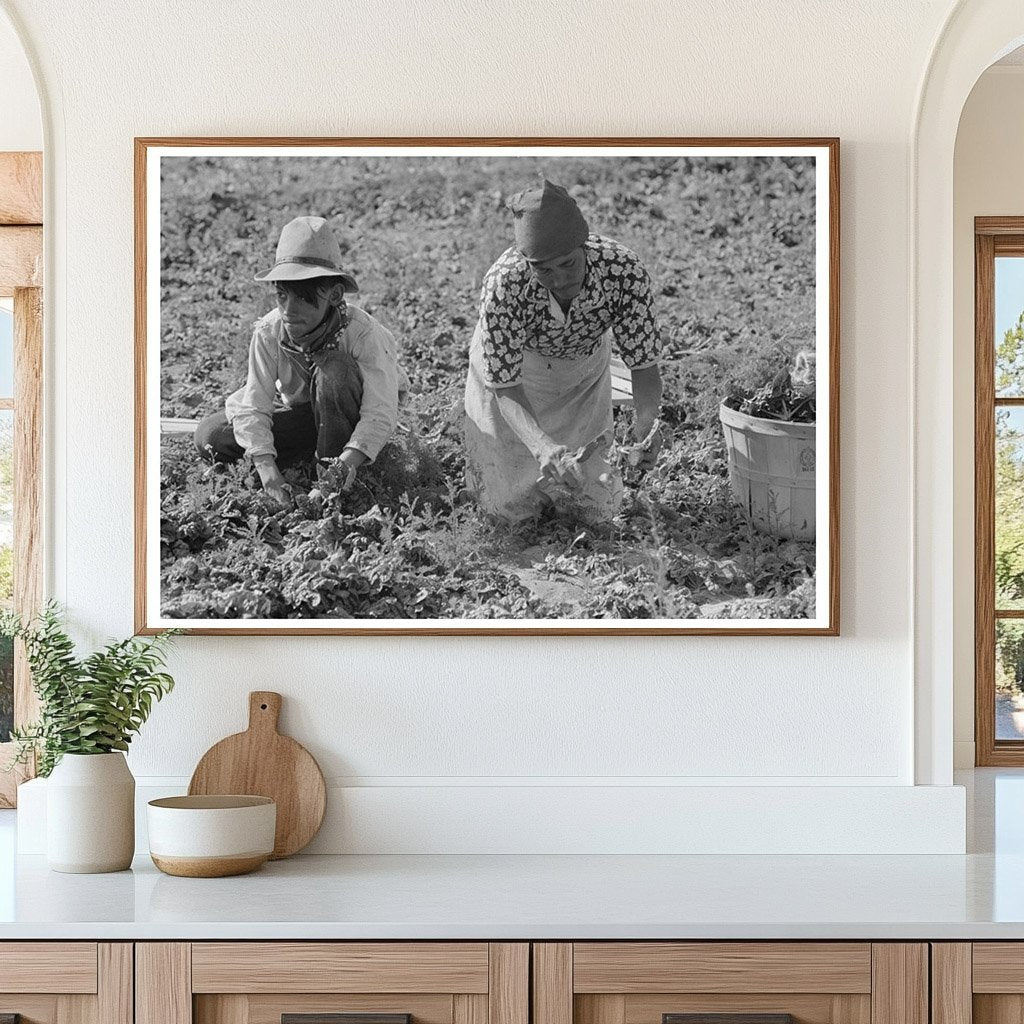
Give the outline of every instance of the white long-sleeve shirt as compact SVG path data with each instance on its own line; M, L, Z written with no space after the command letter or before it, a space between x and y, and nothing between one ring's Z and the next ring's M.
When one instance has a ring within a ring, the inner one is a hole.
M225 408L237 442L249 456L276 455L272 431L272 417L275 410L294 407L310 402L310 368L306 357L280 344L287 339L280 313L275 309L256 322L250 346L247 381L245 385L226 399ZM393 335L372 316L355 306L347 305L347 325L339 330L337 340L339 350L349 352L357 362L362 375L363 389L359 421L346 447L360 450L372 462L393 433L397 422L399 388L407 386L407 379L397 362L397 349Z

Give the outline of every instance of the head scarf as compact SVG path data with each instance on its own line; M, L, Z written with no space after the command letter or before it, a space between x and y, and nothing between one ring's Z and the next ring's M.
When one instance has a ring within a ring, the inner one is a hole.
M527 259L533 261L544 261L567 254L583 244L589 235L588 224L575 201L564 188L545 179L541 187L521 191L508 200L507 205L513 214L516 245Z

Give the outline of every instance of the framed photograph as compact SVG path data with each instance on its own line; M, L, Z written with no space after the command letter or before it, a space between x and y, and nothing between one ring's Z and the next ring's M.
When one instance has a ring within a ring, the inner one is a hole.
M520 138L366 139L136 138L136 614L139 633L175 626L199 633L486 634L837 634L839 630L839 142L835 139Z

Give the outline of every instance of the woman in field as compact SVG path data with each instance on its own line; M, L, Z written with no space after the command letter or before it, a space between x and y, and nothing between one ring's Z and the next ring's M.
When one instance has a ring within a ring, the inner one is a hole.
M207 417L196 429L195 444L203 456L214 461L235 461L245 455L251 458L266 491L284 505L290 502L290 490L279 465L307 458L335 459L346 472L344 488L350 487L360 466L374 460L396 427L400 384L404 382L392 334L370 315L345 301L345 293L358 291L355 280L341 268L340 246L325 219L305 216L293 219L282 230L273 267L254 279L274 284L277 307L256 322L250 345L247 384L227 398L224 410Z
M643 446L642 466L652 465L662 442L658 420L662 391L658 361L662 342L653 310L649 275L634 252L614 240L590 232L582 212L565 189L545 180L542 187L519 192L507 202L513 216L515 243L494 264L485 277L471 350L466 392L467 485L485 510L511 523L536 515L546 504L568 500L592 520L610 520L621 503L622 483L618 468L607 460L613 433L610 361L613 343L631 373L635 413L633 436Z

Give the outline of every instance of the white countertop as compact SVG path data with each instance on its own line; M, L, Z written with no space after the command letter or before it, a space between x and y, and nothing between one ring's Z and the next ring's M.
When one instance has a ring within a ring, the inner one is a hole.
M132 871L106 875L59 875L48 870L42 857L20 858L12 898L0 903L0 938L240 939L532 939L643 938L672 939L745 938L1024 938L1024 856L906 856L887 857L521 856L452 856L300 857L267 865L252 875L228 879L193 880L164 876L149 863L138 859Z
M0 813L0 863L14 866L0 875L0 938L167 939L945 939L1024 938L1024 772L997 771L958 779L969 788L971 853L963 856L309 856L268 864L252 875L226 879L180 879L161 874L147 858L138 857L131 871L105 875L62 875L47 870L44 857L13 857L13 815Z

